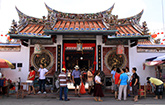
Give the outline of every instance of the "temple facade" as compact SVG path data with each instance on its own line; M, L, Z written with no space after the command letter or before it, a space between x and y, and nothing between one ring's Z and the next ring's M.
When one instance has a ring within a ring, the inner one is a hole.
M81 14L69 13L60 12L51 8L45 4L46 8L48 11L48 15L41 18L37 18L33 17L27 15L22 12L16 7L19 17L19 22L17 23L13 20L12 26L8 34L11 39L19 39L21 43L17 46L21 50L12 52L6 51L2 52L0 57L7 59L14 63L16 67L15 70L11 70L7 69L3 71L7 77L16 80L16 78L21 77L24 82L27 78L27 76L30 66L34 66L36 70L39 68L39 64L44 64L47 69L53 71L48 76L53 78L55 74L60 72L63 67L67 69L74 69L74 66L77 65L84 70L88 70L89 66L93 68L93 71L98 70L103 71L106 76L110 76L110 72L113 66L121 68L129 67L131 71L131 67L137 67L139 75L144 79L141 79L141 83L145 83L145 76L155 76L154 71L152 67L146 67L145 69L143 64L146 58L156 54L158 55L162 55L162 53L152 52L154 53L147 53L141 49L145 50L143 45L153 45L150 41L150 37L147 26L146 22L143 22L140 26L140 20L143 13L143 10L139 13L133 16L126 18L119 19L117 15L112 15L112 10L114 9L114 5L108 9L104 11L96 13L85 14ZM2 56L2 55L7 55L6 57ZM18 63L21 64L18 67Z

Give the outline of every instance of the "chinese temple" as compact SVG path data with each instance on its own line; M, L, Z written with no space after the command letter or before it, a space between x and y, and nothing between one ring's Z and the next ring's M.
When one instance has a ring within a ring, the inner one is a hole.
M33 65L37 69L39 68L39 64L44 64L47 69L53 71L49 76L53 76L55 72L60 72L62 67L64 67L67 69L74 69L74 65L79 65L80 69L84 69L88 70L89 66L93 68L93 71L100 70L104 72L108 77L113 66L123 68L127 66L131 68L135 66L138 68L142 68L139 66L143 66L143 61L137 66L135 60L138 60L134 54L138 53L137 52L136 45L141 44L151 44L150 40L150 36L148 32L147 23L144 21L140 26L140 20L144 11L144 10L140 11L135 15L130 17L118 19L118 15L113 15L112 12L115 5L106 10L100 12L94 13L86 13L82 14L68 13L61 12L51 8L46 4L45 5L49 15L38 18L32 17L27 15L22 12L16 7L19 17L19 23L13 20L11 28L8 34L11 39L19 39L21 43L22 49L27 49L20 53L24 53L28 54L23 56L28 56L22 65L26 65L26 69L29 69L29 66Z

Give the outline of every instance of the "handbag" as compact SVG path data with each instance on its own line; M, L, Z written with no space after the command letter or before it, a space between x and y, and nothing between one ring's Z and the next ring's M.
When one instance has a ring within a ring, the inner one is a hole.
M81 82L80 93L81 94L85 94L86 92L85 87L83 83L84 82Z

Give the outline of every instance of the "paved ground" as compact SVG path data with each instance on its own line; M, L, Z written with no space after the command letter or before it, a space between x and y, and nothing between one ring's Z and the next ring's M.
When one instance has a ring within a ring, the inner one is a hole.
M144 98L140 99L139 100L138 102L134 102L133 103L132 98L127 98L127 101L116 101L113 97L109 97L107 96L103 98L103 102L96 102L94 101L92 96L86 95L84 95L79 98L79 97L70 96L68 97L72 100L66 102L64 101L59 101L58 97L57 99L56 97L58 96L51 95L47 95L47 97L44 96L46 95L35 95L27 96L23 99L16 99L15 95L11 95L13 96L1 98L0 101L0 105L155 105L153 104L160 105L165 105L165 98L161 100L154 100L153 97L147 97L145 100Z

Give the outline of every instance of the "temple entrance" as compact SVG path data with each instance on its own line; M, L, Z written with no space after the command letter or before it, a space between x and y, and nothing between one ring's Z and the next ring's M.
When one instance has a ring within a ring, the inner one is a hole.
M92 67L94 71L96 67L96 50L95 43L83 43L83 47L82 45L83 50L81 51L77 51L77 47L76 43L64 43L63 54L63 67L65 67L67 69L71 69L73 70L76 64L77 65L78 65L80 69L84 70L88 70L90 66L91 67Z
M87 69L90 67L90 64L89 65L88 62L90 63L90 61L91 60L81 60L81 58L78 62L79 67L86 70Z
M75 65L78 65L80 69L87 70L88 70L89 67L93 67L93 63L92 63L94 60L94 53L93 49L89 50L86 50L82 52L84 53L80 52L79 52L75 50L66 50L65 55L66 56L65 61L66 61L65 64L66 68L69 69L74 69Z

